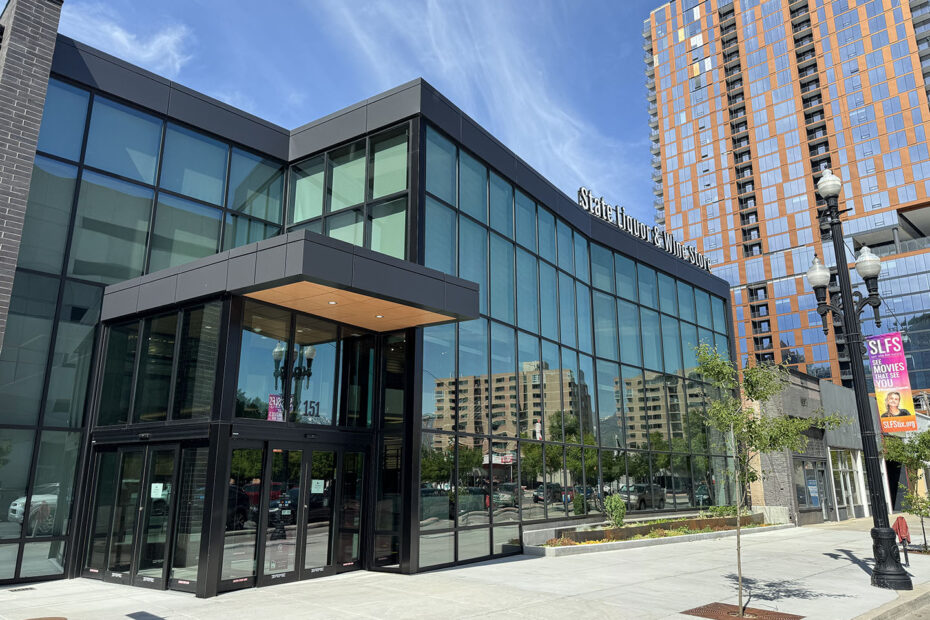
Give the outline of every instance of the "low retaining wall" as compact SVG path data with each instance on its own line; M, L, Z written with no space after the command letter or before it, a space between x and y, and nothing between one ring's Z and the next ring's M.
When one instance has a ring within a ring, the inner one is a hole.
M559 547L529 546L524 544L524 554L533 556L554 557L621 550L625 549L687 542L699 540L710 540L736 536L736 530L724 530L722 531L648 539L626 540L597 544L575 545ZM761 532L773 531L796 527L792 524L780 525L754 528L742 530L741 535L749 535Z

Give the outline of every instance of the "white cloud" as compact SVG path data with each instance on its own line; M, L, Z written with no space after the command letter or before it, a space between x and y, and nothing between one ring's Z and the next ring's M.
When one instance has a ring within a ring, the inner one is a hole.
M59 30L65 35L169 78L176 78L183 66L192 58L188 50L192 42L192 36L188 27L182 24L173 24L154 29L149 28L146 32L132 32L122 25L113 12L103 4L76 2L63 3Z
M564 92L550 78L544 53L549 42L537 39L541 31L558 37L558 24L536 24L531 38L525 20L511 3L485 2L452 3L427 0L420 2L381 1L360 5L331 0L325 5L335 31L359 57L360 63L380 89L386 89L421 75L572 198L582 183L606 196L610 202L627 204L647 219L653 211L650 204L630 204L640 200L643 179L649 175L648 142L624 142L607 136L583 118ZM321 5L315 1L312 6L318 14Z

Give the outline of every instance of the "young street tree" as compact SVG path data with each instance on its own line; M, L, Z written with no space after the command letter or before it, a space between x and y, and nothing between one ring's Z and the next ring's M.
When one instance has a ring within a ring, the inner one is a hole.
M920 518L923 537L924 551L928 548L924 519L930 517L930 498L920 495L918 487L926 462L930 461L930 429L903 439L895 436L886 436L884 440L884 455L886 459L902 464L907 470L911 488L905 487L904 511Z
M785 365L759 365L743 369L743 378L741 382L738 370L728 358L706 344L702 344L696 349L699 371L708 383L719 389L720 397L710 402L704 413L708 426L732 438L736 464L735 471L737 494L737 525L736 530L737 566L740 618L743 611L743 591L741 561L740 518L745 491L749 483L759 479L763 473L755 469L756 455L787 450L801 452L806 448L808 438L805 432L812 428L834 428L848 421L845 417L835 415L806 418L791 417L789 413L778 411L773 399L788 383L788 371Z

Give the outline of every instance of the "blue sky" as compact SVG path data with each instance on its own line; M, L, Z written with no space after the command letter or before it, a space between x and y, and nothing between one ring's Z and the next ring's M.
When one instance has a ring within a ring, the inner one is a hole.
M163 0L159 2L70 0L64 2L60 32L290 129L417 77L426 79L532 166L572 197L582 184L651 224L653 204L641 30L643 20L662 0L444 0L311 0L257 4L243 1Z

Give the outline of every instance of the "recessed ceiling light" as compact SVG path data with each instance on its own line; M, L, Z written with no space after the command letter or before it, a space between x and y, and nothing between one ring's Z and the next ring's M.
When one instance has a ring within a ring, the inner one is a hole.
M384 316L380 314L376 315L375 316L375 317L381 319L379 318L384 318Z
M255 333L260 333L262 332L262 328L258 327L255 327L254 330Z
M331 305L335 305L338 303L335 301L328 301L328 304Z

